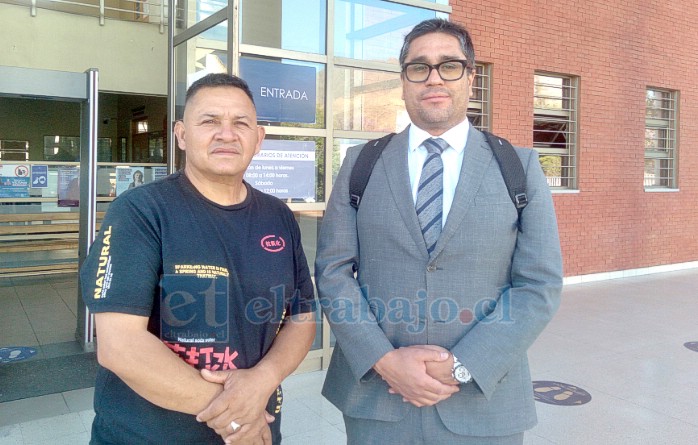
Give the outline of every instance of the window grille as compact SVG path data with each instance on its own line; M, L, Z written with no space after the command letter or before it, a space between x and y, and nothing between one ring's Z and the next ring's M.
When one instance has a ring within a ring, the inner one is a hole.
M534 148L538 150L541 164L547 178L548 184L551 188L566 189L575 189L577 182L577 104L578 78L560 75L537 73L534 77L534 107L533 140Z
M677 188L676 169L676 158L677 136L676 126L677 104L677 92L672 91L649 88L646 91L645 151L644 188Z
M476 73L473 86L473 95L470 99L468 110L468 116L472 125L480 130L490 131L490 110L491 102L490 98L491 84L491 65L478 63L476 66Z

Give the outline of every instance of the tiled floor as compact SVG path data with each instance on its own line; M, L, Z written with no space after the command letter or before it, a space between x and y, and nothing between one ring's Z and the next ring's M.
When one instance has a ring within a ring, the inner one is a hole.
M684 343L698 340L698 269L566 286L560 312L529 352L534 380L548 380L572 384L589 392L593 399L583 406L556 406L537 403L539 424L526 435L525 445L559 444L564 445L693 445L698 443L698 353L684 347ZM92 389L87 389L0 404L0 445L18 444L77 445L88 444ZM341 414L319 395L325 372L318 371L290 377L285 384L283 431L285 445L332 445L346 442Z
M0 278L0 346L23 346L38 347L37 359L44 354L48 355L55 354L57 344L74 342L75 338L77 309L77 279L75 274L36 277Z

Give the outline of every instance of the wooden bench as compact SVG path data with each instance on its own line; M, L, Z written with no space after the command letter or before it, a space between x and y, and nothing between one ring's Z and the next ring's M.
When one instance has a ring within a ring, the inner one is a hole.
M46 213L0 214L0 256L7 258L16 258L17 263L4 261L0 269L0 276L51 273L73 272L77 270L79 234L79 212L52 212ZM50 251L67 251L65 256L60 260L46 260L46 264L32 265L21 264L25 258L33 253ZM99 222L104 216L104 212L97 212L97 228L99 228Z

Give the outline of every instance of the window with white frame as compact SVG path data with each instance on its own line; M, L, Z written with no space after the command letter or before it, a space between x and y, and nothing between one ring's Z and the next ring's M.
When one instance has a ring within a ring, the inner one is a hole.
M534 107L533 140L534 148L538 150L541 164L547 178L548 185L552 188L561 189L575 189L577 182L577 105L578 77L544 73L535 73L534 78Z
M677 139L676 122L678 95L676 91L647 88L646 95L645 142L645 151L644 188L677 188L676 167L676 157Z
M476 73L473 84L473 95L470 99L468 110L468 116L471 124L478 129L488 131L490 130L490 117L491 65L476 63Z

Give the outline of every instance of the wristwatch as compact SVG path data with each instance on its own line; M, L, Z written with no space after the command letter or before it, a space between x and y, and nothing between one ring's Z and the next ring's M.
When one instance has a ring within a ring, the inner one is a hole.
M461 384L465 384L470 383L473 379L471 374L461 362L457 359L455 355L452 356L454 361L452 370L452 374L453 378Z

